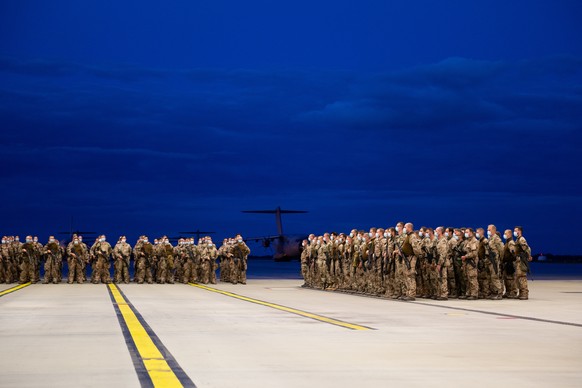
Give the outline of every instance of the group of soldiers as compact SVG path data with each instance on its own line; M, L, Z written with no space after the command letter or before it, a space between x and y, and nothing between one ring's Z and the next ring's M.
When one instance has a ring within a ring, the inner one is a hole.
M151 243L147 236L140 236L134 247L129 244L125 236L120 236L115 246L111 246L104 235L99 236L91 247L84 243L82 236L74 235L71 242L65 247L51 235L46 245L40 244L38 237L28 236L23 244L17 236L3 236L0 248L0 282L4 283L35 283L40 281L41 265L44 260L44 275L43 284L62 282L63 262L66 257L68 268L67 283L83 283L87 281L88 266L90 270L90 282L95 283L130 283L130 262L133 257L134 269L134 281L138 283L172 283L176 282L216 283L217 258L220 260L220 281L246 284L247 258L250 252L241 235L224 240L221 247L217 248L210 237L203 237L195 244L194 238L181 238L174 247L165 235ZM111 275L111 267L113 263L113 279Z
M425 227L415 230L412 223L398 222L395 228L372 228L367 232L354 229L349 234L326 233L322 236L311 235L302 243L301 270L306 287L362 293L409 301L419 297L440 300L455 298L472 300L481 299L499 300L503 298L527 300L529 296L527 276L532 258L530 248L523 236L523 228L518 226L501 234L493 224L484 229L439 227L435 229Z

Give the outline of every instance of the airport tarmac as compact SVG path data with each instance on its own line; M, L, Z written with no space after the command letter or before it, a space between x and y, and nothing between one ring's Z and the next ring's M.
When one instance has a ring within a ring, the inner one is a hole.
M122 387L159 386L236 387L420 387L445 386L580 387L582 380L582 280L554 280L530 282L530 300L474 301L451 300L443 302L419 299L414 302L403 302L301 288L302 280L258 279L243 285L125 285L30 285L2 295L16 285L0 285L0 387Z

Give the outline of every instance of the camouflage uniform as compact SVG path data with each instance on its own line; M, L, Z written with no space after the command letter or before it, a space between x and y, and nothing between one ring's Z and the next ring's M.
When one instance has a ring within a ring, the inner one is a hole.
M123 282L129 285L130 279L129 270L132 248L127 242L119 241L113 249L114 265L114 282L119 283Z
M218 255L220 264L219 269L220 267L220 276L219 280L222 282L231 282L231 271L234 264L231 259L232 255L230 242L226 239L218 250Z
M20 268L20 277L19 281L22 285L22 283L33 282L36 277L35 273L36 249L33 242L28 242L22 245L20 259L21 257Z
M325 243L322 240L316 247L317 251L317 255L316 264L317 271L316 286L322 289L326 289L328 285L327 256L327 248Z
M12 268L13 278L16 282L20 279L21 269L22 245L24 244L18 241L12 241L10 249L10 255L12 264L11 266Z
M2 268L1 273L2 271L3 276L2 280L7 284L14 282L16 279L13 278L13 272L11 259L10 254L10 243L7 241L1 244L0 251L0 255L2 262Z
M529 265L528 261L531 256L531 249L527 243L526 239L522 236L519 236L515 241L515 254L516 260L515 264L516 272L516 285L518 289L519 293L519 299L525 300L529 298L529 293L527 279L527 274L529 269ZM521 259L520 256L524 256Z
M187 283L190 282L194 283L199 281L198 276L198 265L200 258L199 250L197 246L193 244L187 244L184 248L184 252L185 256L183 270L183 283Z
M516 283L516 272L515 263L516 259L515 252L515 243L512 239L508 239L504 245L503 256L503 273L504 277L505 293L503 296L511 299L516 299L518 295L518 291Z
M100 282L107 284L111 283L110 270L110 256L112 252L112 248L110 244L106 241L98 241L92 248L93 254L95 258L95 264L93 268L92 283L96 284Z
M301 277L303 277L304 283L303 282L303 287L310 287L309 270L309 249L307 245L305 245L301 251Z
M218 253L217 249L213 243L204 243L202 247L199 246L200 252L201 261L200 276L200 282L204 284L213 283L211 284L216 284L215 261L217 257Z
M440 267L440 271L436 271L438 278L438 283L436 290L436 294L437 300L444 300L448 299L448 279L449 269L451 266L448 240L444 236L437 240L436 244L437 266Z
M231 276L232 277L231 282L234 284L239 283L246 284L247 261L250 250L248 246L243 241L234 243L232 249L233 255L234 269Z
M427 235L421 239L421 247L422 251L419 262L417 264L417 268L419 272L416 277L417 281L417 297L429 298L434 295L434 284L431 279L435 277L430 274L434 271L433 266L434 255L433 248L433 241L431 240L429 235Z
M3 246L3 253L6 283L13 283L18 281L18 277L17 275L18 271L16 267L17 267L14 259L14 253L13 251L14 247L13 242L7 241Z
M480 242L483 244L484 250L484 258L480 259L480 264L482 259L483 265L483 271L485 274L485 278L483 282L483 289L480 288L480 292L484 298L495 299L500 299L502 295L502 288L500 278L500 273L499 266L501 254L503 249L503 245L497 235L493 235L490 239L482 238Z
M392 299L398 299L404 297L406 294L406 264L401 253L402 251L402 247L406 238L406 233L402 233L394 237L394 255L395 267L394 290L394 294L392 295Z
M0 245L0 283L2 283L6 282L6 275L5 260L3 252L5 244L3 241Z
M173 254L173 248L171 244L167 243L160 243L158 250L158 261L156 279L157 283L174 283L174 275L173 271L174 267Z
M394 237L387 237L385 243L384 252L385 258L385 262L384 266L386 274L385 275L386 292L386 296L392 298L401 296L400 295L396 296L397 295L396 288L396 260L394 256Z
M174 276L175 280L179 282L183 282L184 274L184 267L186 258L185 253L186 255L186 246L184 242L177 245L173 250L174 266L175 267L174 272Z
M470 299L477 299L479 295L478 272L478 263L479 259L478 255L479 249L479 242L474 236L465 240L465 254L464 265L466 285L466 296Z
M353 269L353 265L354 243L346 240L343 246L342 257L340 258L342 261L342 281L341 288L347 290L351 289Z
M336 283L338 288L343 288L345 283L345 258L346 242L338 239L337 246L337 256L335 266L335 275Z
M329 266L328 270L329 276L329 288L333 289L337 289L339 285L339 281L338 272L340 267L339 262L340 258L338 248L338 240L331 240L328 244L328 250L329 260L328 258Z
M376 239L374 256L375 258L374 266L375 270L376 288L376 295L383 295L386 293L385 274L385 253L386 239L382 236L377 236Z
M34 276L35 274L34 280L31 282L36 283L40 281L40 268L43 256L44 248L42 244L37 241L36 241L34 242L33 242L35 251Z
M139 284L143 284L144 280L149 284L153 283L152 267L152 263L154 255L154 250L153 246L149 241L145 242L140 240L135 246L133 251L134 255L135 265L135 272L134 281Z
M73 242L69 243L66 250L67 254L68 268L68 283L71 284L76 280L78 284L84 283L84 267L83 262L85 262L87 253L84 249L83 245L77 241L77 243Z
M446 271L447 269L447 286L449 293L449 298L457 298L460 294L458 288L458 284L457 280L458 274L456 269L455 256L455 249L458 242L456 239L451 236L447 237L447 250L448 254Z
M486 299L490 297L490 286L489 282L488 269L486 265L486 261L490 261L486 257L487 248L486 245L486 240L483 236L477 241L479 242L478 253L478 259L479 259L477 268L478 272L478 286L479 290L478 299Z
M364 287L366 279L364 267L365 263L366 247L367 245L364 241L354 241L352 256L352 266L353 266L351 287L350 288L354 291L361 292Z
M403 267L404 293L404 300L414 300L416 296L416 263L417 259L422 253L422 244L419 237L413 233L407 233L404 238L404 242L401 249L404 256L402 257L404 266Z
M465 254L465 250L466 240L462 239L461 240L457 240L457 244L453 246L453 265L455 277L456 289L458 293L458 297L461 299L465 299L467 297L466 270L466 263L460 258Z
M44 248L44 254L46 259L44 268L45 270L45 278L43 284L53 283L56 284L61 282L62 280L60 265L60 263L62 260L62 253L59 244L55 241L53 242L49 242Z

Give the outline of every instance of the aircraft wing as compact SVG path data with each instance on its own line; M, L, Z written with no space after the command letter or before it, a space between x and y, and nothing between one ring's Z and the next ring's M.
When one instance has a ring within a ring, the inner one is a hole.
M284 236L275 235L273 236L265 236L251 237L243 238L243 241L251 241L255 242L267 240L271 240L270 241L278 239Z
M301 213L307 213L307 211L289 210L278 210L280 211L274 210L245 210L247 211L242 211L240 212L246 213L250 213L269 214L275 214L278 212L282 214L289 214L296 213L294 214Z

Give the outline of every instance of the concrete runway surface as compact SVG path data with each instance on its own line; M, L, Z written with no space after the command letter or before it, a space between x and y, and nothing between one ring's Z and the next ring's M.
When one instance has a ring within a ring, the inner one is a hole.
M0 285L0 387L104 387L177 386L217 387L422 387L443 386L582 387L582 281L536 281L530 283L530 300L476 301L451 300L444 302L419 299L415 302L402 302L300 288L302 280L250 280L248 285L217 284L209 288L192 285L124 285L114 286L85 284L31 285L3 294L16 285Z

